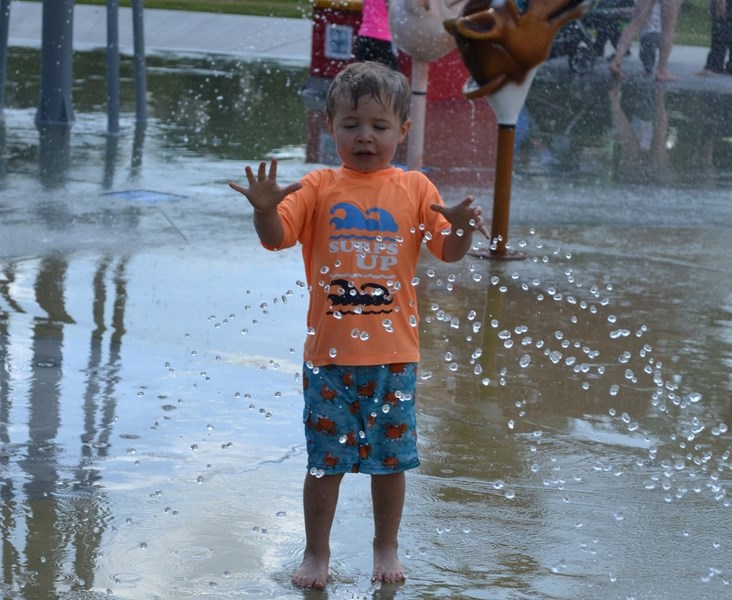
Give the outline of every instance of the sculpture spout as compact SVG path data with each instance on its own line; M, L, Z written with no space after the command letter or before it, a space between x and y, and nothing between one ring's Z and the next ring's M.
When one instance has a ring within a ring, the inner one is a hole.
M492 0L468 0L459 17L445 20L443 24L447 32L453 36L462 59L473 80L464 90L464 95L469 98L475 98L494 93L510 82L521 85L530 71L546 60L551 49L551 44L557 30L569 21L581 17L589 8L590 0L527 0L525 10L520 10L515 0L508 0L494 7Z

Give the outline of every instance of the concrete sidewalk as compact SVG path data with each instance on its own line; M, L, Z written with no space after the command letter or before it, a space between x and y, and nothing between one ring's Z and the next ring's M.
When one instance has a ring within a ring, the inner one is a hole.
M294 19L149 9L144 9L145 48L149 52L186 52L230 55L309 64L311 51L312 23L309 19ZM42 36L42 2L12 1L10 9L9 46L40 47ZM73 44L75 49L82 50L107 47L106 6L78 5L74 6ZM133 48L132 9L120 7L119 12L119 43L122 51L131 53Z

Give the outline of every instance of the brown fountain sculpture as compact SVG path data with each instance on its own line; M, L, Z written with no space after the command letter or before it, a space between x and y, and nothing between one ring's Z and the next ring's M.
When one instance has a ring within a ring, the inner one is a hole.
M478 250L472 253L479 256L502 258L524 258L520 252L508 252L506 248L513 158L514 135L516 123L537 68L549 55L554 36L558 29L571 20L581 17L590 7L590 0L505 0L499 3L488 0L468 0L459 17L444 20L444 27L453 36L462 59L471 76L462 91L468 99L485 97L495 112L499 126L493 212L490 239L491 243L489 252Z

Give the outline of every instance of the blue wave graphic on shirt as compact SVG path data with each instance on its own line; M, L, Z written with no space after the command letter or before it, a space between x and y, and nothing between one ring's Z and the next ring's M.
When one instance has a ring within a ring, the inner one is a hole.
M330 210L330 215L335 215L329 222L336 230L349 229L353 229L371 231L394 232L398 231L398 226L391 214L387 211L378 207L367 209L364 213L356 206L350 203L342 202L333 206Z
M361 241L365 240L382 241L389 241L396 242L398 238L394 237L381 235L368 236L370 235L346 234L342 234L340 235L332 235L329 239L333 240L337 240L341 239L344 240L355 239Z

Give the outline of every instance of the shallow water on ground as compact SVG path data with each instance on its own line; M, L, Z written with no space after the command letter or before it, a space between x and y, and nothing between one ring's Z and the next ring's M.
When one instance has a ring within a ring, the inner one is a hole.
M517 150L510 244L528 253L525 261L506 262L469 258L456 265L439 264L426 256L420 268L423 359L418 393L421 467L410 474L400 548L409 580L402 586L374 586L369 582L371 522L367 477L346 477L333 534L332 579L327 592L301 592L288 583L303 549L301 490L305 461L299 372L307 293L297 251L268 254L256 244L245 205L224 184L266 153L280 154L282 180L294 180L330 156L319 113L297 91L307 75L299 69L158 56L151 65L151 121L143 135L135 130L129 97L120 137L106 138L102 91L93 88L99 55L79 55L78 115L67 142L51 133L51 147L65 149L68 160L49 164L33 121L36 93L32 76L14 80L3 123L0 265L0 445L4 576L0 588L6 598L334 598L620 598L722 598L730 596L730 533L732 298L729 285L730 181L729 116L722 113L712 136L714 152L701 177L696 104L671 87L663 99L675 132L665 136L671 177L651 178L659 163L626 179L608 105L606 87L583 97L588 110L563 110L553 94L564 86L561 72L538 79L527 103L530 125ZM430 170L451 202L472 191L489 207L492 158L479 136L471 148L437 137L449 150L434 153ZM490 131L483 108L441 103L431 114L457 115L452 130ZM13 53L9 73L31 73L32 52ZM645 82L631 82L622 89L629 104Z

